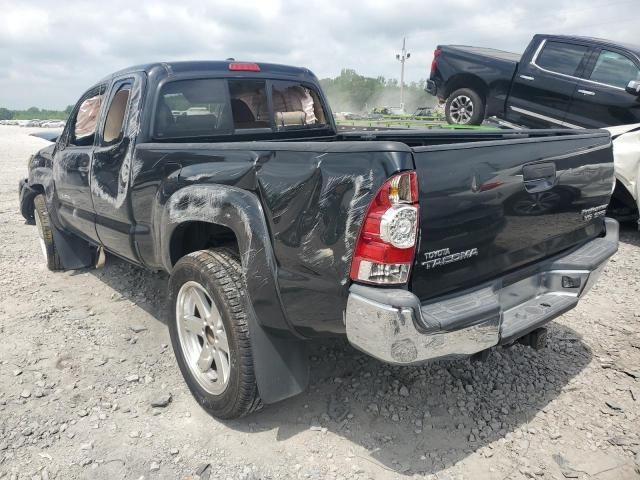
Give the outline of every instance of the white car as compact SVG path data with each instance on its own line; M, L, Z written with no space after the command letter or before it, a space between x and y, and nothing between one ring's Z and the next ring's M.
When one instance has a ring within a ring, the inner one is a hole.
M640 123L606 128L611 132L613 143L615 174L617 180L615 190L609 208L610 213L621 221L638 219L638 213L640 209Z

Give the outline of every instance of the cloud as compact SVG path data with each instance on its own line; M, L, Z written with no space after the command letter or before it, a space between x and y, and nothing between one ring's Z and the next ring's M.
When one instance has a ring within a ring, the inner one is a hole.
M406 81L412 81L427 77L433 50L438 43L467 44L522 51L534 33L560 33L598 36L631 42L636 41L635 19L623 12L635 6L635 1L616 1L616 9L608 8L604 0L593 0L577 4L572 0L524 0L514 3L492 0L453 0L446 2L427 0L352 0L348 2L333 0L227 0L211 1L195 0L139 2L119 0L98 2L60 0L54 3L37 0L0 0L0 106L23 108L34 106L60 108L75 102L85 89L109 73L133 64L186 59L223 59L231 56L240 59L291 64L311 68L319 77L336 76L342 68L352 68L368 76L399 77L399 65L395 58L405 34L412 55L406 66Z

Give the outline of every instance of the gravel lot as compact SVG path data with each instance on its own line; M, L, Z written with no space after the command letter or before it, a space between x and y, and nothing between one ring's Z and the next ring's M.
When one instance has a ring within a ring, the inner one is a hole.
M220 422L207 415L189 395L174 360L165 323L166 275L148 273L109 256L105 269L49 273L41 257L35 227L26 225L17 210L17 182L25 173L26 158L47 142L26 135L32 130L0 125L0 435L0 479L290 479L388 479L395 478L480 479L562 478L640 479L640 234L630 227L623 228L621 247L599 282L578 307L551 324L549 347L539 352L520 346L494 350L486 363L450 361L409 368L389 367L361 354L339 341L313 346L312 384L306 393L238 421Z

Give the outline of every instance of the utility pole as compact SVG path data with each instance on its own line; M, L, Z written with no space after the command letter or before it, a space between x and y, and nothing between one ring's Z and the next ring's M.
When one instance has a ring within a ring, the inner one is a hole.
M410 58L410 53L406 51L406 37L403 38L402 50L400 54L396 54L396 58L401 64L400 92L400 107L404 112L404 73L405 61Z

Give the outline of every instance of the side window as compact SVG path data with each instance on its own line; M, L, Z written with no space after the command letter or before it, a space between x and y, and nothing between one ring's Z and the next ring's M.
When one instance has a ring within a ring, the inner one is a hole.
M547 41L545 45L535 61L538 66L547 70L554 72L572 76L576 76L578 69L589 48L584 46L559 42Z
M311 127L318 127L326 125L326 116L318 96L314 91L296 82L273 81L272 98L275 125L278 130Z
M105 120L103 132L103 145L110 145L116 143L122 138L124 121L129 101L132 85L132 81L126 81L117 86L116 93L111 97L111 102L108 108Z
M166 83L160 91L154 119L154 137L163 139L197 137L205 137L232 133L232 119L231 112L228 106L226 81L219 79L197 79L195 80L179 80Z
M640 71L633 61L621 54L612 51L602 50L596 62L593 72L591 73L590 80L597 82L624 89L631 80L640 80Z
M88 93L81 99L80 104L77 110L70 126L69 144L76 146L87 146L92 145L94 141L98 118L103 97L104 91L104 86L99 89L95 89Z
M270 128L269 113L266 91L266 86L265 81L259 80L229 80L229 86L230 100L233 119L234 130L244 129Z

